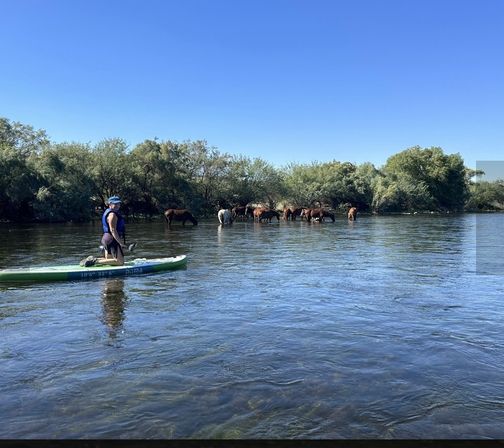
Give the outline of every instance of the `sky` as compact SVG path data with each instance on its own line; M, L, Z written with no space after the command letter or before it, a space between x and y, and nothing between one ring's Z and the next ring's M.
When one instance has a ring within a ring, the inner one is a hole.
M0 116L45 130L53 142L97 143L106 138L123 138L131 148L147 139L181 141L202 139L222 153L258 157L280 167L292 162L301 163L337 161L383 165L389 157L412 146L441 147L446 154L460 153L468 167L475 168L478 161L504 160L504 1L500 0L49 0L0 0Z
M492 161L487 160L485 161L477 161L476 165L476 169L481 172L473 179L476 181L490 181L504 180L504 160Z

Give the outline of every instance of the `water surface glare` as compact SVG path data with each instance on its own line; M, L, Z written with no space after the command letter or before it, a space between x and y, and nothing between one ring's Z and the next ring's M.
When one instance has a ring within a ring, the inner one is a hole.
M184 270L120 279L0 286L0 438L504 438L504 344L503 277L476 271L476 242L497 241L491 229L502 225L503 215L361 217L356 223L340 218L334 223L283 222L268 224L237 222L230 227L218 227L216 220L203 220L197 227L174 225L171 231L163 221L128 224L129 240L138 242L136 257L151 257L188 254L188 266ZM3 224L0 230L0 268L26 265L68 264L98 250L100 225L39 225L19 226ZM476 220L483 220L488 233L476 233Z

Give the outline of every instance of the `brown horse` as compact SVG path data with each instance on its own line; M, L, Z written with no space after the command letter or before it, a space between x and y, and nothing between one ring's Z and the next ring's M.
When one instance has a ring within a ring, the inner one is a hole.
M194 225L199 224L192 214L186 209L167 209L164 213L165 218L169 225L171 225L172 221L181 221L184 226L186 221L190 221Z
M292 221L296 220L296 217L301 215L303 209L302 208L290 207L285 207L283 213L284 220L289 220L289 217Z
M357 209L356 207L352 207L348 210L348 214L347 215L349 220L354 221L357 219Z
M308 216L311 210L312 209L306 208L302 208L300 215L300 219L303 220L303 218L307 220L308 220Z
M242 219L248 220L249 217L254 218L253 211L254 211L254 207L248 206L237 206L232 209L233 220L234 219L235 220L239 217Z
M302 212L303 209L300 207L296 207L298 208L291 208L291 220L296 220L296 217L300 216Z
M277 217L277 221L280 221L280 215L277 211L265 208L255 208L254 213L254 220L258 222L262 222L262 220L267 219L269 223L270 222L271 222L273 217Z
M309 223L313 218L313 220L317 220L321 222L323 222L325 217L329 217L332 221L333 222L335 222L335 216L333 213L326 210L322 208L313 208L311 209L303 209L302 214L306 219Z

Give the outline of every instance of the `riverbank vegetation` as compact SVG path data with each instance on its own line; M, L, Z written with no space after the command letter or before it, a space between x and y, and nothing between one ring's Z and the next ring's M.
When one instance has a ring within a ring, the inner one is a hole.
M260 203L273 208L283 205L324 206L344 210L349 203L362 210L375 213L428 211L451 212L504 209L504 181L474 182L475 171L467 168L459 154L445 154L440 147L423 148L413 147L391 156L380 169L369 163L357 164L334 161L305 164L293 163L278 169L263 159L225 154L208 145L205 141L187 141L183 142L147 140L131 148L120 138L106 139L94 145L75 142L56 143L51 141L44 130L36 130L32 126L0 118L0 220L18 221L86 221L98 216L108 197L116 194L124 198L123 211L130 216L154 217L160 215L165 208L188 207L200 216L215 214L218 208L251 203Z

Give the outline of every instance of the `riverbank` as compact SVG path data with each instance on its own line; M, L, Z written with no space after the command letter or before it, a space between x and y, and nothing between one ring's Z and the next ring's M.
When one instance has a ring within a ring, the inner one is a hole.
M460 211L438 211L386 212L358 212L358 216L379 216L424 215L450 215L479 214L495 214L504 213L504 209L500 210L482 210ZM13 221L11 220L0 220L0 224L53 224L76 223L89 223L98 222L102 219L97 214L93 219L85 221L62 221L40 220ZM127 222L148 222L163 221L165 220L162 213L158 215L149 216L129 215L125 215ZM202 219L209 219L217 216L217 211L213 214L208 214L196 215ZM346 212L335 212L336 216L346 217ZM282 212L282 210L277 211Z

